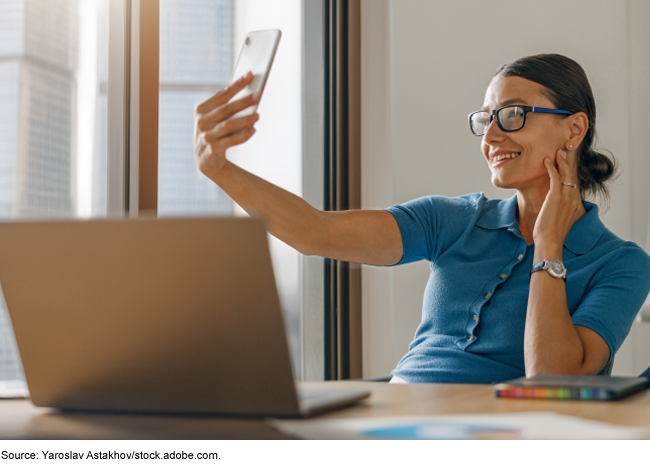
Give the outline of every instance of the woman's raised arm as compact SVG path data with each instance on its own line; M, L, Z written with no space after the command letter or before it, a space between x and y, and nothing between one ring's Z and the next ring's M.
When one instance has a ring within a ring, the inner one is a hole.
M378 210L355 210L339 212L324 212L314 208L301 198L266 181L238 167L227 160L225 154L228 148L246 142L255 133L254 124L259 118L258 114L232 119L227 119L240 111L257 103L260 96L256 94L231 102L232 98L252 80L250 73L197 106L195 118L195 149L197 168L214 182L247 212L260 214L268 223L269 232L284 242L306 255L316 255L346 261L378 265L392 265L400 260L403 252L401 236L397 222L389 212Z

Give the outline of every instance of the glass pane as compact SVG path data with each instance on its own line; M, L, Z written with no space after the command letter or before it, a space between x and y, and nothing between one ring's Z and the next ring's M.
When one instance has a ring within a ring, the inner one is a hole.
M233 0L160 0L160 29L159 172L158 215L215 214L233 214L233 203L219 188L196 169L193 156L193 116L195 106L224 86L228 84L232 70L233 52Z
M486 129L490 122L490 114L487 112L478 112L480 113L475 113L471 115L470 121L473 133L481 135L485 133Z
M246 33L251 30L282 29L282 38L259 108L260 119L255 136L245 144L230 150L227 157L240 166L298 195L302 189L302 82L302 47L301 43L302 9L301 0L160 0L160 126L158 215L229 214L244 214L223 191L199 172L195 166L193 146L193 114L195 106L228 83ZM274 238L269 237L275 272L291 345L296 377L301 377L299 279L299 253Z
M57 217L61 218L103 216L106 211L106 119L108 0L3 0L0 4L0 128L0 219ZM0 380L22 378L22 371L4 299L0 299Z
M515 106L503 108L499 112L499 117L502 124L505 129L510 130L514 130L522 128L524 123L524 112L522 108Z

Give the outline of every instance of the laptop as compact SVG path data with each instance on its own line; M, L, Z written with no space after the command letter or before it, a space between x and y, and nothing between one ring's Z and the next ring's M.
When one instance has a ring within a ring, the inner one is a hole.
M287 338L271 262L266 231L261 218L208 218L6 222L0 224L0 278L18 346L31 399L35 405L78 411L143 412L298 417L309 416L358 401L369 396L366 390L332 389L313 391L296 388Z

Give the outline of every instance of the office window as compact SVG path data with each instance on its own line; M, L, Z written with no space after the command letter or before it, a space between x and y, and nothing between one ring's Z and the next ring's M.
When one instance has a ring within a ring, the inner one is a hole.
M221 189L202 175L195 167L193 147L193 112L196 105L229 83L233 68L247 31L273 28L282 30L282 38L259 109L260 119L255 136L245 144L230 150L227 157L240 166L298 195L302 194L302 47L301 42L302 2L296 0L160 0L160 78L158 216L244 214ZM291 346L296 376L301 378L300 321L300 256L297 252L274 238L270 237L271 253Z
M108 0L2 0L0 7L0 220L14 218L61 218L103 216L106 211L106 144ZM22 378L22 370L4 300L0 298L0 380Z
M232 70L233 44L233 0L160 0L160 89L159 112L159 176L158 215L215 214L231 214L233 210L232 202L220 189L201 174L194 165L193 152L193 113L196 105L207 98L229 82Z

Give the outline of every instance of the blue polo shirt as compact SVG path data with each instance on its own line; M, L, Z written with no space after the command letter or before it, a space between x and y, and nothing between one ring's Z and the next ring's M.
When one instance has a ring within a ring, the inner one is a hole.
M421 198L386 209L396 218L402 237L404 253L399 265L424 259L430 261L430 275L423 298L422 320L407 353L392 373L409 382L474 383L493 383L524 376L524 332L530 283L529 272L533 264L534 244L528 245L517 227L517 196L504 200L489 200L481 193L454 198L434 196ZM609 346L611 359L622 344L650 289L650 257L636 244L622 240L606 228L599 218L597 205L584 201L587 213L573 225L565 241L562 258L567 270L566 288L568 308L574 324L590 328L601 336Z

